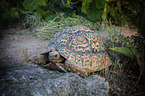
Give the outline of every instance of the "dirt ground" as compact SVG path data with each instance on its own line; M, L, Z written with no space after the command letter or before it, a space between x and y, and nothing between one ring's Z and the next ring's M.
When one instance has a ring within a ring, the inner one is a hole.
M23 62L27 62L33 58L35 56L41 53L42 51L43 53L48 45L49 41L50 40L46 40L43 38L36 37L34 32L30 32L29 30L21 30L11 29L13 30L8 30L1 32L0 41L0 62L2 63L6 63Z
M6 30L1 32L0 37L0 62L3 63L7 63L22 62L26 62L30 61L33 57L45 51L47 46L48 46L49 42L49 40L45 38L40 37L36 37L35 32L27 30L21 29L17 30L19 29L9 29L11 30ZM131 29L122 27L121 30L122 28L122 34L124 34L126 36L130 36L136 33L137 31L137 29ZM116 30L120 30L120 27L115 27Z

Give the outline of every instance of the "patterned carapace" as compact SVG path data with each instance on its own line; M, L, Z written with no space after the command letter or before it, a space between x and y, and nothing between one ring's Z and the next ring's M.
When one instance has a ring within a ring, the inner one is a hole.
M94 34L94 32L88 28L80 25L81 26L75 26L60 30L52 37L46 51L47 53L53 50L57 50L62 56L71 62L72 62L78 66L87 70L88 71L92 72L101 70L105 68L106 68L112 64L112 62L109 57L107 53L105 51L103 47L103 43L102 43L100 38Z

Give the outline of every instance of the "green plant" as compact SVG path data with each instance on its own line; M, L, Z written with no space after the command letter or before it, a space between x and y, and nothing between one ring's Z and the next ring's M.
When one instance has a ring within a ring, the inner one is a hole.
M122 33L121 35L121 29L119 33L117 30L114 29L113 31L111 27L109 29L109 26L107 30L109 34L110 35L106 37L106 39L102 42L106 42L104 43L106 48L110 48L109 49L114 51L117 52L118 52L127 56L131 58L135 58L137 57L141 58L141 54L139 50L139 47L140 49L143 45L143 39L139 37L134 36L132 35L131 37L127 36L129 37L125 37Z
M127 56L131 58L135 58L134 57L137 52L138 51L132 48L126 47L115 47L113 48L108 48L111 50L118 52Z
M23 5L24 9L25 9L24 13L27 15L28 13L30 15L37 14L41 19L47 17L47 16L52 14L53 12L52 11L48 9L48 0L30 0L32 1L28 0L24 0Z
M43 26L41 26L37 29L35 30L37 31L36 35L39 36L43 36L49 39L59 30L63 28L65 28L77 25L83 25L90 28L91 29L97 30L100 28L98 28L99 26L98 25L93 23L89 21L83 17L79 16L75 14L73 14L73 17L64 16L67 14L59 12L57 13L60 13L56 16L55 17L55 18L44 23L46 24Z
M133 0L129 1L123 0L104 0L106 1L105 4L104 11L102 15L102 20L106 22L108 21L113 24L118 25L126 26L131 25L136 25L136 27L138 23L136 22L139 21L138 15L140 12L139 8L136 7L140 6L136 4L140 2Z
M73 4L77 4L78 2L79 1L73 2L70 1L72 0L69 0L65 1L67 0L62 0L63 5L67 7L68 8L72 8L71 5ZM68 2L66 3L66 5L64 1Z
M109 83L111 88L111 94L115 92L116 93L120 93L120 96L122 93L125 94L134 94L138 88L143 88L142 82L144 82L144 78L141 78L145 76L144 71L143 53L144 49L142 48L143 46L144 39L139 36L136 36L126 37L122 34L122 30L118 31L113 28L110 26L108 26L105 31L109 34L103 38L103 42L105 46L106 50L111 57L112 55L111 59L113 59L114 63L110 68L105 70L106 71L101 71L105 76L106 80L110 82ZM107 49L111 49L112 50L107 50ZM141 86L140 84L141 81ZM123 92L121 91L125 91Z
M28 28L33 27L34 28L36 26L40 25L41 20L39 16L37 14L31 15L27 14L24 19L23 22L23 26L24 28Z
M0 16L1 20L0 18L0 26L1 24L0 28L1 27L8 25L10 23L16 22L16 21L20 19L20 14L21 16L20 12L20 8L19 7L21 4L18 2L21 2L21 0L17 2L20 4L17 4L17 6L14 6L14 3L16 3L11 1L9 2L5 0L1 0L0 3L0 14L1 12Z
M86 14L88 19L92 21L96 21L101 15L105 4L105 0L72 0L75 2L73 2L70 0L62 0L62 4L66 7L69 8L74 9L76 10L74 11L77 11L81 9L81 13L82 12ZM78 8L75 9L75 7L77 6ZM80 12L79 15L81 14ZM80 4L81 3L83 4Z
M105 0L81 0L82 2L81 11L86 14L87 14L87 17L92 21L96 21L101 15L104 8L105 2Z
M28 49L28 48L22 48L22 53L21 54L24 58L27 62L29 58Z

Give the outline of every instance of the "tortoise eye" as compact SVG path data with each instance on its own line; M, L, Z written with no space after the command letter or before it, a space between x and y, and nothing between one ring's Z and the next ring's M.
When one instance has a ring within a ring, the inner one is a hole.
M55 57L58 57L58 55L55 55Z

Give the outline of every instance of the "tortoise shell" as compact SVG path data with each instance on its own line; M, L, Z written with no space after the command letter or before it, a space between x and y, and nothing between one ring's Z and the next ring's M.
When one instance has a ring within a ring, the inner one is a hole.
M80 25L81 26L75 26L60 30L52 37L45 53L47 53L53 50L57 50L62 56L71 62L72 62L78 66L83 68L87 70L88 72L92 72L101 70L105 68L106 68L112 64L112 62L109 57L107 53L105 51L103 47L103 43L102 43L100 38L98 36L94 35L94 32L88 28Z

